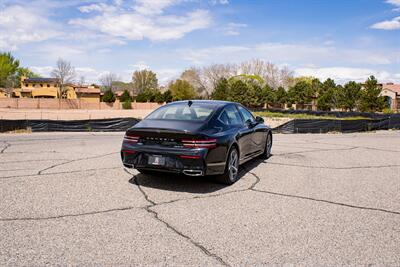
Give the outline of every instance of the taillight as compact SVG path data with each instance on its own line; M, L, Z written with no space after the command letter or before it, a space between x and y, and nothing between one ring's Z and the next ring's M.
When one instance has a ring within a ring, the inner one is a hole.
M134 143L138 143L140 138L141 137L137 136L125 135L124 138L124 142Z
M189 148L212 148L216 147L216 145L217 139L211 139L197 140L193 140L185 139L181 141L184 147Z
M186 159L200 159L201 157L202 156L192 155L194 156L190 155L181 155L178 157Z
M128 154L134 154L137 152L133 150L122 150L123 153Z

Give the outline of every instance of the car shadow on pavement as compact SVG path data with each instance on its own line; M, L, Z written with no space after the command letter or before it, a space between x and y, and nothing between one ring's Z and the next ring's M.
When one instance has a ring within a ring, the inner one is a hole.
M165 173L143 174L139 173L131 178L128 182L136 186L139 185L142 187L150 188L168 191L183 192L201 194L205 194L215 192L222 189L227 187L229 185L217 183L215 180L215 177L211 176L199 177ZM264 162L264 160L258 159L254 159L246 163L241 166L239 174L240 178L244 176L250 171L255 168L260 164Z

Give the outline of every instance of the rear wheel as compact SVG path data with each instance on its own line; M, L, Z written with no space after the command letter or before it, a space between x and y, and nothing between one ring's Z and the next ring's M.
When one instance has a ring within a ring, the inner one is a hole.
M231 184L235 183L239 178L239 155L238 151L234 146L229 152L227 159L225 170L223 174L216 177L218 182L230 185Z
M267 159L271 156L272 144L272 135L273 134L269 133L268 132L266 141L265 145L264 152L261 156L262 158Z

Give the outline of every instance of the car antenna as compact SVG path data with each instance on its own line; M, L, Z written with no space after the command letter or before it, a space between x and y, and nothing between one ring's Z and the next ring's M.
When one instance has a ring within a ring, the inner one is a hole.
M193 101L189 100L188 103L188 105L190 108L193 103Z

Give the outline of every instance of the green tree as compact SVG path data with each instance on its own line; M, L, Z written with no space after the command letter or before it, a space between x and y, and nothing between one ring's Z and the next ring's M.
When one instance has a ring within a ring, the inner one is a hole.
M12 87L15 85L17 72L18 72L20 62L16 59L9 52L7 53L0 53L0 87Z
M124 90L122 96L121 94L120 100L121 102L125 102L129 100L130 102L132 99L128 91L129 90Z
M275 102L282 105L286 103L287 101L287 93L285 89L281 86L279 87L278 88L275 93Z
M340 99L339 103L341 108L347 111L352 111L355 109L359 102L361 91L361 86L360 84L353 81L349 81L351 82L346 83L340 93Z
M326 111L328 111L338 106L338 98L339 100L338 94L337 87L333 79L328 78L319 88L318 92L317 105L318 109Z
M172 94L170 90L166 90L163 94L163 98L164 102L168 102L167 103L172 101L173 99L173 98Z
M364 85L364 89L362 90L361 91L360 96L360 100L359 109L364 112L371 112L382 111L383 108L385 108L385 98L381 96L380 97L381 89L377 80L374 76L370 76Z
M157 89L146 89L137 95L136 100L138 102L154 102L157 94L160 91Z
M211 96L212 99L217 100L227 100L228 96L229 87L228 80L225 78L220 78L217 83Z
M298 82L293 86L289 88L287 95L287 102L290 104L296 103L297 104L307 104L311 103L315 93L314 92L312 87L310 83L305 81L302 81Z
M159 103L163 103L164 101L164 94L162 93L158 90L155 94L154 99L155 102Z
M29 69L28 68L20 67L17 72L16 83L15 87L20 87L21 85L21 78L23 77L32 78L36 78L41 77L37 74L36 74Z
M251 90L248 85L244 81L240 80L234 80L230 82L230 88L227 100L240 103L246 106L249 106L251 102L252 94Z
M102 99L104 101L102 102L111 103L115 102L116 98L114 94L110 88L109 90L105 91L105 92Z
M153 71L144 69L146 70L143 70L135 71L132 76L132 86L134 90L134 93L139 94L142 92L146 90L157 89L158 87L158 81L156 75Z
M169 85L169 90L171 91L173 98L173 100L184 100L193 99L197 96L195 91L193 87L186 81L179 79Z
M265 85L262 90L261 104L262 103L268 104L275 103L276 101L276 91L273 90L269 85Z

